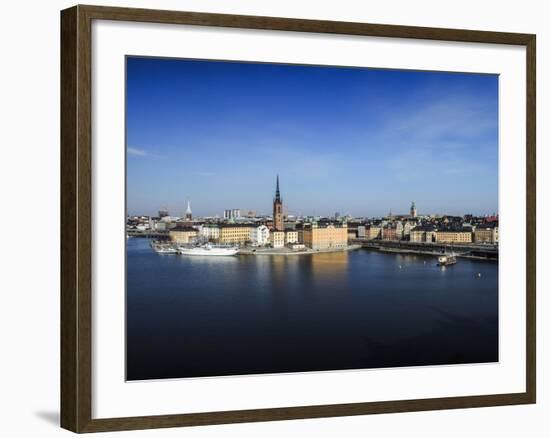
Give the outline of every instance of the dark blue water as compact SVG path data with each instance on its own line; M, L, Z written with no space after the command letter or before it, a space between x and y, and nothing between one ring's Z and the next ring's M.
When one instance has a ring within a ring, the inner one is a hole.
M498 361L498 263L460 259L456 265L440 269L432 257L386 254L367 250L300 256L267 256L199 257L160 255L151 250L146 239L128 239L127 257L127 379L132 380L387 367L489 362Z

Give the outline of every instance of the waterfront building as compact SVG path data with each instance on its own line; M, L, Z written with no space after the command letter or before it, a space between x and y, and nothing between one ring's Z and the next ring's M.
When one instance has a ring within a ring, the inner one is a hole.
M359 225L357 228L357 237L360 238L365 238L366 236L366 229L365 225Z
M401 221L397 221L394 225L396 230L396 234L397 240L401 240L403 238L403 234L404 228L403 224Z
M281 195L280 197L279 182L279 178L277 174L276 183L276 190L275 197L273 201L273 217L274 229L277 231L284 231L283 205Z
M298 243L299 241L298 231L291 230L287 230L286 232L285 230L285 244L289 245L292 244Z
M410 233L412 229L416 226L416 222L412 221L406 221L403 226L403 237L406 238L410 236Z
M198 231L192 227L182 226L177 226L169 231L169 237L172 242L179 244L186 244L190 243L193 239L197 237Z
M483 243L498 244L498 222L489 222L491 223L486 223L479 225L475 228L474 235L474 239L476 243Z
M449 244L458 243L472 243L472 232L471 228L466 228L460 229L456 228L443 228L435 231L435 241L439 243L451 243Z
M225 244L240 244L250 242L251 238L251 230L253 226L249 224L225 224L220 227L220 232L219 239L220 243Z
M382 240L389 240L393 241L400 240L400 237L396 227L394 223L390 223L388 224L382 228L381 232L381 236Z
M250 238L253 244L260 246L267 245L270 241L270 233L269 228L265 225L261 225L259 226L251 228L251 233Z
M188 221L192 221L192 213L190 205L190 201L188 199L187 207L185 215L185 220Z
M413 242L417 242L417 243L425 241L425 234L423 230L421 228L423 227L416 227L411 230L410 235L410 241Z
M358 222L352 222L348 220L347 222L348 234L348 239L354 239L358 237L358 228L361 224Z
M272 247L275 248L280 248L284 247L285 243L285 232L283 231L275 231L277 230L270 232L270 238Z
M312 223L308 224L304 224L301 234L302 236L302 242L308 247L315 250L321 249L340 248L345 248L348 244L348 232L346 223L339 223L335 224L331 223Z
M200 231L200 235L206 239L210 241L218 241L220 237L220 227L214 224L205 224L201 226Z
M433 225L420 225L422 226L417 226L411 229L410 234L410 242L433 242L435 237L435 233L436 229Z
M380 226L376 225L370 225L366 227L365 232L365 237L370 240L375 239L377 239L381 237L381 232L382 228Z
M417 209L414 201L413 200L411 206L410 211L410 215L412 218L416 218L417 216Z

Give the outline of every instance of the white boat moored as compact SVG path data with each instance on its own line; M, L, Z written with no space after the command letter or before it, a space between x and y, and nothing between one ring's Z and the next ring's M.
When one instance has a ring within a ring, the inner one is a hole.
M206 244L201 246L189 247L179 247L178 252L182 255L214 256L231 256L235 255L239 252L239 248L235 246L226 246L220 245Z

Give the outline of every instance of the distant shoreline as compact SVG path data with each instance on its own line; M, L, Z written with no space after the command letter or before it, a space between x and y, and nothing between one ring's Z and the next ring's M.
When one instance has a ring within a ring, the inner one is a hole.
M420 255L428 257L438 257L444 254L440 252L426 250L406 248L391 248L371 246L362 246L362 248L368 250L375 251L387 254L399 254ZM498 262L498 258L492 258L480 256L469 254L462 254L458 252L455 253L456 257L474 260L487 261L494 262Z
M319 254L326 253L343 252L360 249L362 245L356 244L342 248L331 248L316 250L310 249L294 251L287 248L280 248L256 249L246 248L240 249L238 255L280 256L286 256L309 255Z

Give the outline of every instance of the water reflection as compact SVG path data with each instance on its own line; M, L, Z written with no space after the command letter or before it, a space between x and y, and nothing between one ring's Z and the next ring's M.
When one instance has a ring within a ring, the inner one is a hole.
M141 379L242 374L436 364L488 362L498 360L498 267L495 263L461 260L455 265L441 269L430 257L389 254L363 250L302 256L162 257L152 251L144 239L131 239L128 244L127 268L127 359L129 380Z

